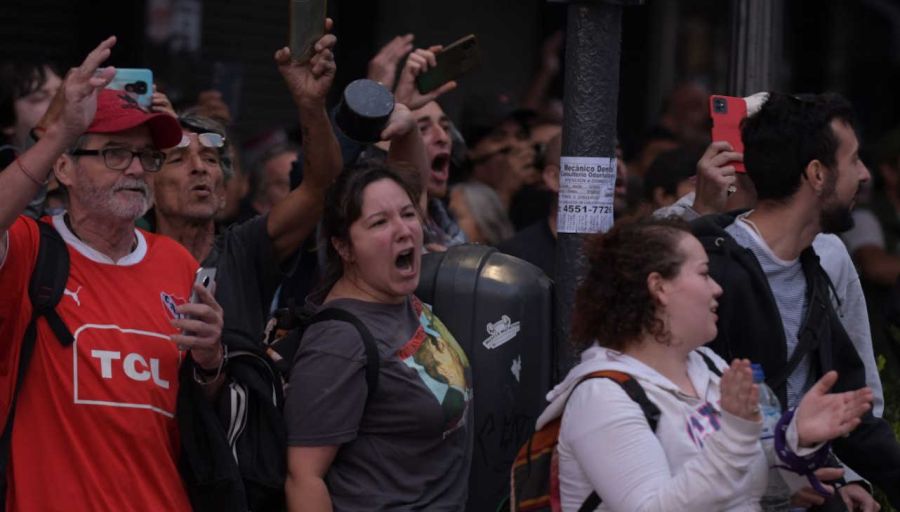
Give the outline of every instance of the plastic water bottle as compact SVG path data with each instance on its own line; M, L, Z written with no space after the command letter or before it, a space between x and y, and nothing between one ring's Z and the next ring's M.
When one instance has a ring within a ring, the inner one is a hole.
M767 512L788 512L790 508L790 491L775 466L779 463L774 448L774 437L776 426L782 414L782 410L778 397L774 392L765 382L765 375L761 365L754 363L752 369L754 383L758 385L759 391L759 407L763 423L763 427L760 439L765 452L769 471L766 491L760 501L761 508Z

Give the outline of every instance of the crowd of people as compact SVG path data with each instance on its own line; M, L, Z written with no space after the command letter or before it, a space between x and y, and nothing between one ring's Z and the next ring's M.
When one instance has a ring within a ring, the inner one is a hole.
M519 104L493 97L460 123L451 122L438 100L461 85L454 81L420 94L415 78L435 66L442 47L414 48L412 35L398 36L372 57L368 77L392 93L395 103L374 144L354 140L339 126L327 98L334 84L336 40L329 20L308 61L297 60L286 47L273 56L301 126L299 141L281 133L255 149L234 139L228 110L216 92L203 93L196 104L176 109L161 90L144 107L126 92L107 89L116 69L104 66L117 41L109 37L66 74L48 62L3 64L0 115L6 161L0 176L0 340L0 393L5 429L0 441L1 495L7 510L496 510L497 503L472 503L468 489L473 450L473 401L478 399L472 361L431 308L416 296L424 254L476 242L524 259L555 279L563 115L546 86L559 69L560 34L548 39L537 75ZM675 89L656 125L628 161L617 147L613 229L586 237L587 272L579 286L572 316L572 340L582 359L549 394L536 430L559 418L558 470L561 511L769 510L812 509L880 510L872 485L895 507L900 506L900 445L883 415L886 400L875 355L889 353L887 301L900 273L895 226L900 205L900 135L887 134L874 161L880 176L868 208L853 209L872 175L862 160L852 107L838 94L797 96L772 92L746 98L749 116L742 125L743 153L708 136L707 92L696 82ZM276 309L301 307L312 317L274 390L265 384L271 361L256 367L238 361L265 352ZM276 472L274 489L258 495L235 440L264 421L276 421L260 446L277 446L275 457L253 459ZM624 389L610 380L585 378L601 369L625 372L643 389L658 413L652 421ZM772 427L766 425L759 396L768 388L782 405ZM750 363L762 364L766 379L756 379ZM47 259L54 243L66 249Z

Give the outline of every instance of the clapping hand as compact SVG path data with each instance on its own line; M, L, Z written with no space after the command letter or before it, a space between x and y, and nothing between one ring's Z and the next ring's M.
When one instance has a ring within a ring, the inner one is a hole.
M722 410L743 419L756 422L761 420L759 405L759 387L754 384L750 361L746 359L735 359L723 373L720 383L720 405Z
M837 381L838 375L836 371L830 371L823 376L803 397L796 411L796 423L800 446L810 446L850 433L861 421L860 417L871 408L873 397L871 389L867 387L842 393L827 393Z

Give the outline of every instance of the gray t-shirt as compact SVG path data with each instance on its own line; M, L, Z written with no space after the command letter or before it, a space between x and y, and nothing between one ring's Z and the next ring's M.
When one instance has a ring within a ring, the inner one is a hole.
M743 215L725 229L738 244L752 251L766 275L780 315L786 340L788 359L792 354L799 341L798 334L807 309L806 290L807 284L799 259L788 261L778 258L754 229L743 220ZM797 367L787 379L787 407L796 406L809 386L810 372L810 361L808 354L801 359Z
M339 307L353 313L367 326L377 343L381 357L378 390L367 402L368 387L365 378L365 354L362 339L354 327L347 322L329 321L313 324L305 332L292 369L285 410L289 446L341 446L325 478L335 511L404 510L455 511L464 509L472 448L472 394L471 371L465 354L447 330L421 302L413 298L401 304L380 304L340 298L326 304L330 307Z

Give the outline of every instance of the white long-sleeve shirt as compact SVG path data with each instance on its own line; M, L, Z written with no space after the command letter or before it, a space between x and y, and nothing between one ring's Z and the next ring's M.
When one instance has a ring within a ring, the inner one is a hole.
M731 511L759 511L759 498L766 491L767 463L759 438L762 422L749 422L721 410L719 406L719 377L710 371L699 354L691 353L687 372L700 398L689 397L652 368L629 356L599 347L593 347L584 352L582 362L547 396L551 403L538 420L538 428L560 415L565 405L558 446L561 498L564 511L577 511L588 495L595 489L603 500L600 511L670 511L674 510ZM650 400L662 411L656 433L651 430L641 409L616 383L606 379L592 379L571 390L583 375L598 370L619 370L631 375L642 385ZM723 369L726 363L708 349L702 348ZM788 443L796 439L795 431L788 434Z

